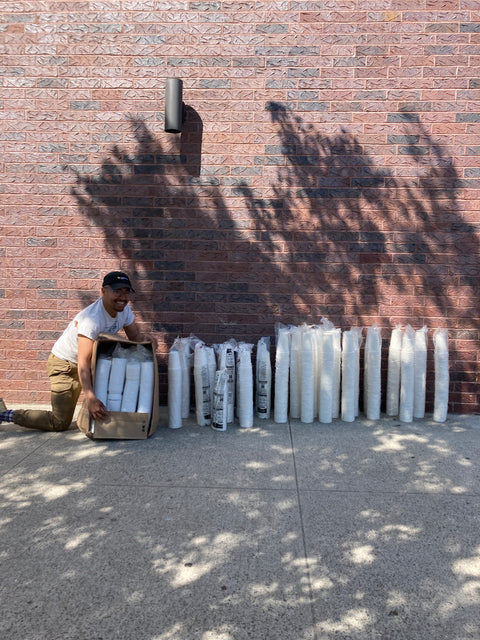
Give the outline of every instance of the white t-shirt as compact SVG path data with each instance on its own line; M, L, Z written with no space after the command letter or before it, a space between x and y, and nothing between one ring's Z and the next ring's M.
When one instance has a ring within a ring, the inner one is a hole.
M55 343L52 349L52 353L59 358L75 363L78 363L78 334L82 335L93 340L95 340L101 332L113 333L117 333L120 329L133 323L135 318L131 308L127 305L122 312L118 312L116 317L112 317L106 310L104 306L101 297L98 300L81 311L75 317L69 324L61 336Z

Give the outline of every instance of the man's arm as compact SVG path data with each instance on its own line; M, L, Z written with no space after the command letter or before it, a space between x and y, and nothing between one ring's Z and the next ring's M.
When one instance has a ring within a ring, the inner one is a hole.
M94 419L100 420L105 419L108 415L106 408L100 400L95 396L91 371L91 363L93 351L94 341L82 335L78 335L78 370L80 382L83 390L90 416Z
M129 325L124 327L124 330L129 340L136 342L152 342L156 350L157 347L157 342L155 338L150 334L142 333L135 321Z

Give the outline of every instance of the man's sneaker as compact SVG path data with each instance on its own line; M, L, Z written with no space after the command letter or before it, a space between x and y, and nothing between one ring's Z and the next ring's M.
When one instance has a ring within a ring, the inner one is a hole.
M7 409L7 408L3 400L3 398L0 398L0 412L6 411Z

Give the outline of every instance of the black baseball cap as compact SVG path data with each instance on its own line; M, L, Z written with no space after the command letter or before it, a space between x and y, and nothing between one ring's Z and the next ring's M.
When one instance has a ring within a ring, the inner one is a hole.
M117 290L123 288L128 288L130 291L135 292L131 284L129 277L125 273L118 271L114 271L105 275L102 286L108 286L112 289Z

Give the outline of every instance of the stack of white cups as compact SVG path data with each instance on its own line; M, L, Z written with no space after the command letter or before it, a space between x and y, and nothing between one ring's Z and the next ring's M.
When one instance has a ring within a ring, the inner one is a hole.
M125 379L127 360L126 358L113 357L112 361L108 386L107 407L107 411L120 411L122 402L123 391Z
M141 365L139 361L133 360L129 360L126 365L125 376L125 382L121 407L121 412L136 412L139 390Z

